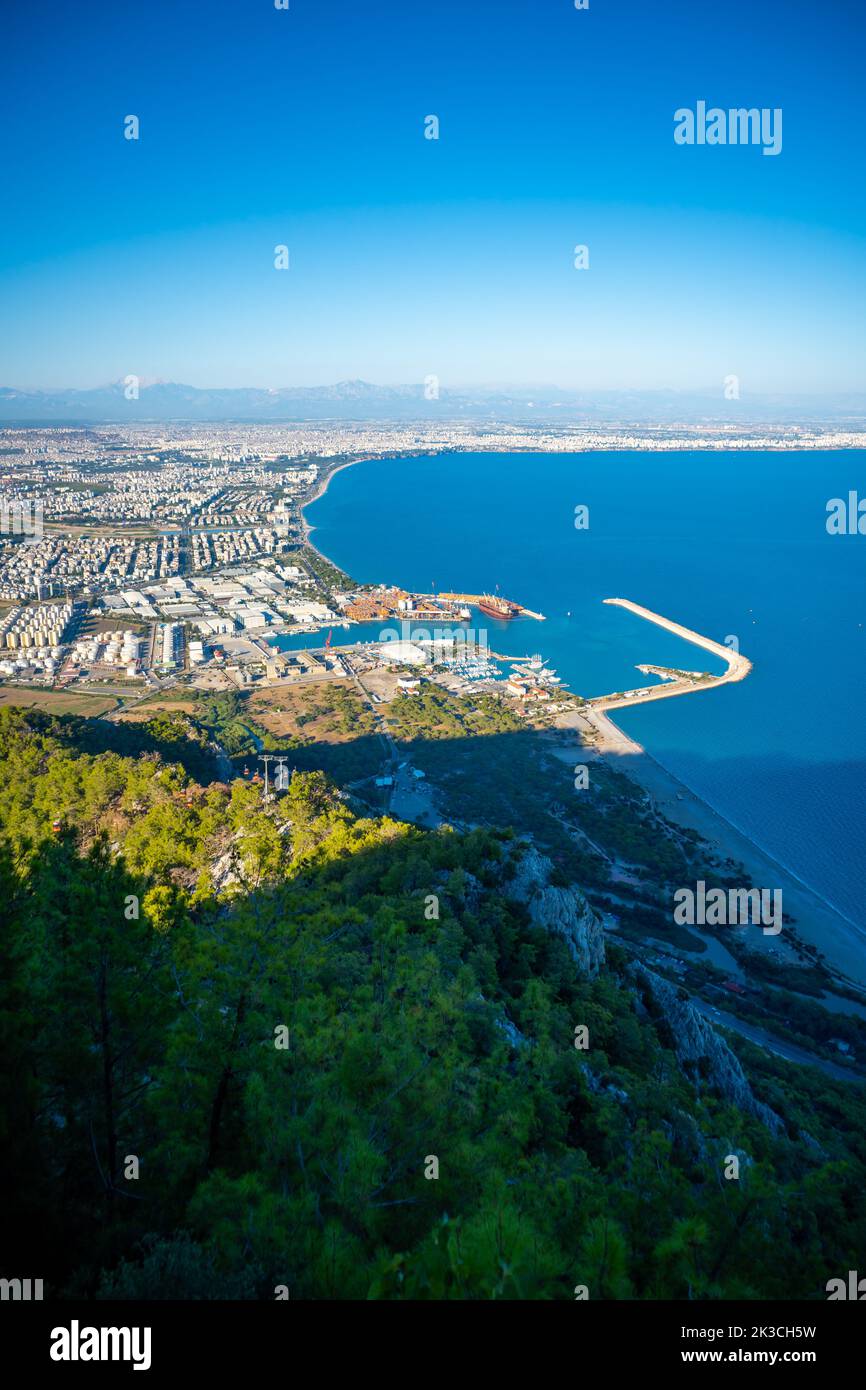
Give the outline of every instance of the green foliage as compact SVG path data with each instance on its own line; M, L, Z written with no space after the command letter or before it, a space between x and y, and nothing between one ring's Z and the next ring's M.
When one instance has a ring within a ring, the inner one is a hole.
M155 756L79 751L72 727L0 710L0 882L5 920L0 946L0 1037L9 1061L0 1091L3 1182L17 1195L6 1233L10 1263L42 1270L55 1292L104 1298L269 1298L284 1284L295 1299L568 1299L585 1283L592 1298L822 1297L825 1280L855 1266L866 1237L864 1174L866 1115L862 1094L756 1053L747 1063L760 1097L786 1117L792 1137L777 1137L677 1065L660 1020L641 1012L615 952L597 980L580 976L562 940L538 929L507 895L509 840L494 830L424 832L389 819L357 818L322 772L296 773L286 796L265 806L257 786L193 788L181 767ZM743 1154L740 1180L723 1180L725 1155ZM573 1047L575 1023L590 1027L591 1051ZM438 920L424 915L429 894L439 899ZM139 1158L139 1178L126 1174L131 1155Z
M472 698L457 696L430 682L425 682L417 693L398 695L387 708L387 721L395 738L403 740L460 738L469 735L489 736L493 734L516 731L523 728L521 720L501 700L485 695Z
M241 1265L236 1273L224 1274L217 1266L213 1251L196 1244L187 1232L164 1239L148 1237L141 1244L141 1254L138 1261L122 1260L117 1269L102 1276L96 1297L101 1300L197 1300L250 1299L255 1298L255 1271Z
M248 714L246 706L247 697L234 692L223 692L201 697L196 708L196 720L225 751L231 757L252 753L265 742L265 731L259 728Z

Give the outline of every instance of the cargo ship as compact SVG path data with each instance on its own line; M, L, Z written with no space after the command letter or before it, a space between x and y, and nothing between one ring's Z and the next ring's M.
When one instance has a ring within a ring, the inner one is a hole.
M496 595L482 595L478 600L478 607L480 611L495 619L512 619L519 615L520 609L517 605Z

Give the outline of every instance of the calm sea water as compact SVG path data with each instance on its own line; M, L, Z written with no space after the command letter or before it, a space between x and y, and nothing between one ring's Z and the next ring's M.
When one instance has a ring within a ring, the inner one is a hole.
M602 452L563 455L467 454L365 462L336 474L326 494L306 510L316 546L359 581L394 583L414 590L499 591L547 618L485 623L492 648L517 655L539 651L572 689L589 696L646 683L634 665L645 661L694 669L721 669L713 656L601 600L611 595L629 598L721 642L733 634L755 667L745 682L616 714L617 721L664 765L853 920L866 925L866 561L866 536L828 536L825 525L828 498L866 493L866 453L858 451L688 453ZM574 529L576 505L589 506L589 529Z

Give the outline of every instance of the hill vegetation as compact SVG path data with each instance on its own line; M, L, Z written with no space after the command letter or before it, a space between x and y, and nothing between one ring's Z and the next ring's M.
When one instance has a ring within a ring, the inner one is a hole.
M594 1298L823 1298L825 1281L857 1267L866 1235L863 1094L748 1049L751 1086L786 1123L778 1135L713 1089L706 1068L681 1066L666 1017L634 987L623 952L613 947L597 976L581 975L562 938L540 929L509 890L523 847L508 830L422 831L387 818L357 817L322 772L297 772L281 800L264 806L258 786L196 781L190 770L208 753L193 729L184 749L173 722L161 747L152 727L117 728L15 709L0 709L0 1032L5 1060L0 1106L4 1191L16 1194L6 1228L4 1265L44 1275L49 1295L113 1298L268 1298L282 1285L297 1299L572 1299L579 1284ZM740 1158L739 1179L723 1176L730 1155ZM575 1047L575 1028L588 1028L589 1049Z

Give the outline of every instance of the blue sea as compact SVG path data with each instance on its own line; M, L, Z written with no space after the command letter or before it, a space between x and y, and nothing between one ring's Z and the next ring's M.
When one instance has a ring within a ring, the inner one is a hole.
M491 647L514 655L540 652L570 688L589 696L649 683L634 667L640 661L696 669L722 669L718 659L623 610L602 603L609 595L628 598L721 642L733 636L755 668L744 682L615 714L618 723L674 774L852 920L866 927L866 720L866 536L827 534L827 500L855 491L866 497L866 451L598 452L569 454L455 454L364 462L335 474L327 492L306 510L316 547L359 581L394 584L418 591L495 591L547 616L543 624L524 617L504 624L483 618ZM575 507L589 507L588 529L575 529Z

